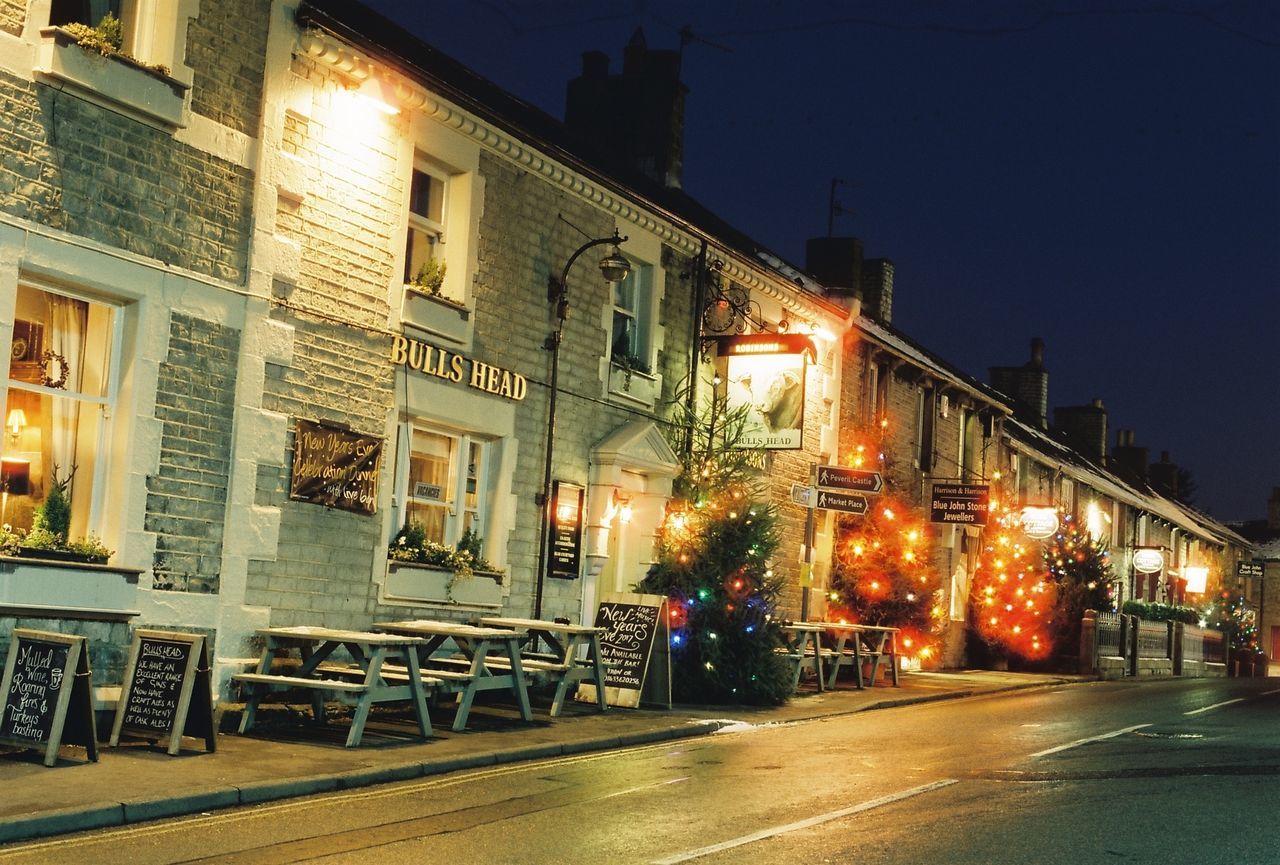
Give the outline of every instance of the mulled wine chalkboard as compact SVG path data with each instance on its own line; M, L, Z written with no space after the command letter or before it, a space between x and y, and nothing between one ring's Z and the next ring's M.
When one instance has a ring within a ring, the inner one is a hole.
M78 636L23 629L14 629L3 676L0 680L0 743L45 751L45 766L55 765L60 744L84 745L92 762L98 759L86 638Z
M139 629L135 632L110 742L117 746L122 732L143 738L168 739L168 754L178 755L182 736L204 738L209 752L216 750L210 683L210 670L203 635Z

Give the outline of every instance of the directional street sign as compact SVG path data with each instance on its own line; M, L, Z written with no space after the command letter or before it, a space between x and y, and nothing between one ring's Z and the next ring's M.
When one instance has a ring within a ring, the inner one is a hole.
M875 494L879 493L883 486L883 480L881 474L875 471L861 470L837 466L822 465L817 468L817 483L818 487L855 491L863 493Z
M791 501L797 504L807 507L811 507L816 492L815 488L799 483L793 483L790 492Z
M816 508L860 515L864 515L868 512L869 504L866 496L856 493L831 492L826 490L818 490L815 504Z

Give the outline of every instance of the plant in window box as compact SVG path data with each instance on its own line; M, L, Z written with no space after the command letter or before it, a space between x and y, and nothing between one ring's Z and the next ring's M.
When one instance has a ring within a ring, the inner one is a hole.
M169 76L170 70L162 64L149 64L141 62L123 50L123 25L109 10L96 26L92 27L82 23L72 23L61 25L60 29L83 49L95 51L105 56L117 57L143 69Z
M411 521L401 529L388 547L388 557L390 561L424 565L451 572L450 587L460 580L470 579L478 573L483 573L499 579L503 572L480 554L482 543L480 538L468 528L455 547L428 540L425 534L425 528L420 522Z
M623 388L629 391L633 373L637 372L647 375L651 372L649 364L639 355L622 352L614 352L611 357L612 364L622 370L624 375Z
M6 525L0 533L0 553L25 557L98 564L105 564L113 553L94 534L74 541L68 540L71 512L67 490L76 470L74 466L65 478L59 478L57 464L51 473L48 493L34 513L32 528L28 532L16 531Z
M440 297L443 283L447 270L447 264L433 256L426 261L415 275L411 284L415 287L423 289L433 297Z

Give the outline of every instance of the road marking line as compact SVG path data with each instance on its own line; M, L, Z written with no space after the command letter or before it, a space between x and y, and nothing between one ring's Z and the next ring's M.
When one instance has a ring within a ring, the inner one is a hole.
M1185 712L1183 714L1188 716L1202 713L1217 708L1235 703L1243 702L1245 698L1237 698L1197 709Z
M655 861L652 865L675 865L710 854L834 820L846 816L900 801L957 783L959 779L945 779L939 781L884 796L843 809L792 823L767 829L731 840L685 852L671 857Z
M1259 695L1264 696L1271 695L1275 694L1280 693L1280 689L1276 689L1264 692Z
M1040 757L1063 751L1083 745L1119 736L1150 726L1152 724L1140 724L1111 732L1081 739L1062 745L1054 747L1028 755L1032 758Z

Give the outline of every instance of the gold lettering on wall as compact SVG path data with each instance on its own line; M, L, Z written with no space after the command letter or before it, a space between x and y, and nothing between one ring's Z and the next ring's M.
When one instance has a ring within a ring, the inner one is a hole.
M402 366L455 383L465 383L471 388L501 396L514 401L521 401L527 396L527 379L521 374L449 351L405 336L397 335L392 338L389 356L392 365Z

